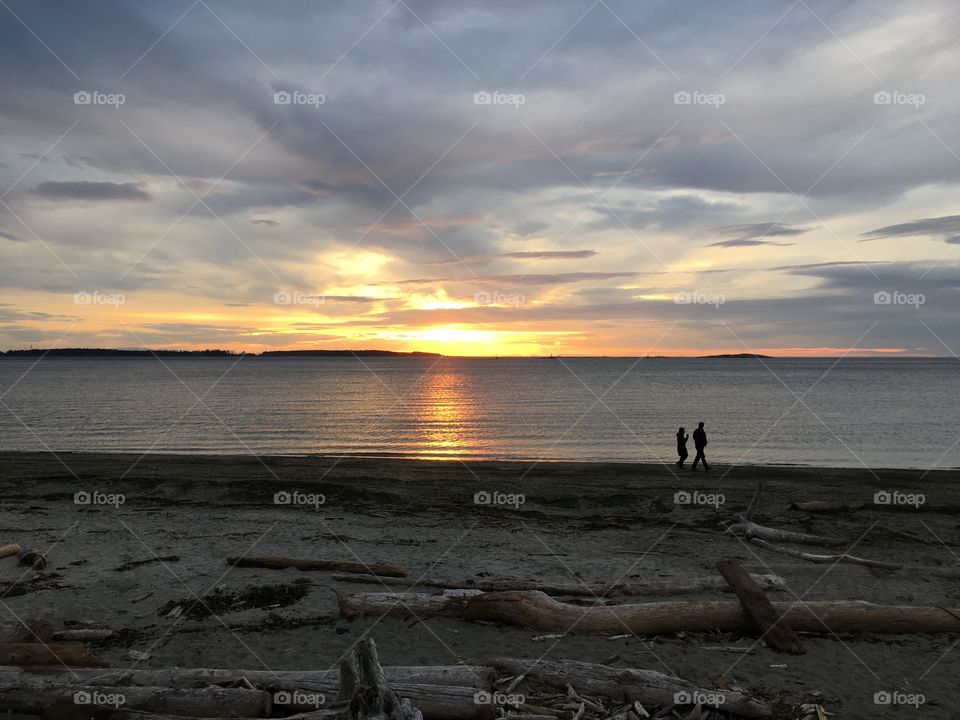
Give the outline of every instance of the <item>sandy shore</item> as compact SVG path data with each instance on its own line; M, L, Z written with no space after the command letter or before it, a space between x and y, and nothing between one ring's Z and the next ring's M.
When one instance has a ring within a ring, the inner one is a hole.
M8 453L0 456L0 540L47 552L51 564L35 576L10 558L0 561L4 584L23 578L30 592L3 598L4 626L41 616L58 628L77 623L99 624L123 632L90 648L113 666L132 665L129 649L150 654L141 666L237 667L255 669L327 669L366 632L377 640L384 664L449 664L496 655L573 659L666 671L710 687L743 686L767 696L820 702L837 716L955 718L960 649L949 635L805 635L806 656L779 655L751 637L720 633L614 638L576 634L552 639L522 628L470 623L455 618L341 620L336 595L379 588L335 581L330 573L229 568L227 556L278 555L400 565L412 576L606 583L622 580L683 579L716 574L716 560L733 557L755 572L773 572L787 579L789 590L776 593L777 601L855 599L894 604L960 606L960 472L871 471L781 467L717 467L709 474L679 473L666 466L616 464L436 462L355 459L152 456L113 455ZM724 526L749 503L759 480L766 481L760 518L777 528L847 537L853 554L880 560L959 570L956 575L809 563L751 545L723 533ZM160 611L205 594L283 585L289 605L228 608L204 619L163 617ZM789 510L790 502L828 500L866 507L829 516ZM875 705L875 692L923 693L926 702L920 710ZM879 490L923 497L923 505L873 504ZM524 496L522 505L476 504L476 493ZM676 492L712 494L718 505L677 504ZM299 500L323 504L275 504L275 493L288 493ZM719 599L716 592L682 599ZM745 654L718 648L751 648Z

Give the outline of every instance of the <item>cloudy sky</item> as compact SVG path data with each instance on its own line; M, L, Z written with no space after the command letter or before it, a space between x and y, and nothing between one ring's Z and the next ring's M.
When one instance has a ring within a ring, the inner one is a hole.
M960 182L960 6L951 0L913 2L632 0L359 0L355 2L168 0L164 2L1 0L0 16L0 348L68 346L264 349L313 347L415 349L461 354L701 354L711 352L950 355L959 351Z

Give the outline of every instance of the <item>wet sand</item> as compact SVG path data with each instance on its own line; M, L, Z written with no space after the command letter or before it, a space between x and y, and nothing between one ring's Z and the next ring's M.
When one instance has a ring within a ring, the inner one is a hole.
M709 474L675 470L672 465L408 461L349 458L146 456L99 454L0 453L0 545L10 542L49 553L49 566L42 572L27 571L12 558L0 560L3 584L19 580L31 591L2 599L3 626L41 617L59 628L95 623L122 632L89 648L110 665L130 666L129 649L150 654L140 667L188 666L263 669L328 669L362 636L376 638L384 665L449 664L495 656L573 659L669 672L708 687L740 686L774 698L819 702L839 717L957 718L958 637L942 635L804 635L808 654L797 657L776 653L751 636L726 633L684 633L654 637L611 637L577 634L545 638L537 631L445 618L388 618L350 621L338 617L337 594L384 590L376 585L344 583L328 573L228 567L226 557L274 555L400 565L414 578L496 579L599 583L692 578L716 574L716 561L733 557L755 572L772 572L786 579L789 589L771 594L779 601L852 599L894 604L960 607L960 471L859 470L785 467L715 467ZM760 480L766 483L757 520L777 528L847 538L847 549L799 548L815 552L845 551L868 558L957 571L935 573L810 563L746 543L722 531L749 503ZM249 588L272 588L281 606L254 608L225 601L213 616L168 618L161 611L216 592L223 601ZM864 507L834 514L812 514L788 509L792 502L826 500ZM875 692L923 693L921 709L875 705ZM924 497L924 504L874 504L877 491ZM715 506L676 503L677 492L714 496ZM484 493L519 505L477 504L476 493ZM277 492L312 504L275 504ZM716 591L677 599L721 599Z

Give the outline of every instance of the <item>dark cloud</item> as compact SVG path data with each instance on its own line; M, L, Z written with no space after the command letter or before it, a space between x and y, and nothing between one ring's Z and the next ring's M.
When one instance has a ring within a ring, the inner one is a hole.
M3 230L0 230L0 238L11 241L16 242L25 242L25 240L19 236L11 232Z
M860 242L864 242L886 238L923 236L932 237L937 237L948 243L956 244L960 243L960 215L936 217L919 219L912 221L883 227L863 233L864 237Z
M770 223L757 223L723 226L715 229L716 233L729 238L709 244L710 247L747 247L768 245L777 246L788 246L796 244L780 242L765 239L772 237L790 237L808 233L812 228L796 227L777 222Z
M150 193L144 190L141 183L90 182L86 181L46 181L36 186L33 191L35 195L55 201L70 200L93 201L144 201L152 199Z
M251 223L273 228L279 226L280 224L279 222L271 219L261 218L253 219L250 221Z

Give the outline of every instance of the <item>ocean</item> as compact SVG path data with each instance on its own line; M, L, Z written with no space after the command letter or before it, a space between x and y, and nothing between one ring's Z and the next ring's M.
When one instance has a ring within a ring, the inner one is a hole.
M947 468L960 466L960 369L956 360L888 359L713 359L591 358L523 359L405 357L317 358L43 358L0 358L0 451L20 450L353 455L422 458L674 462L676 429L683 425L689 433L703 420L709 436L708 457L714 463L785 464L849 467Z

